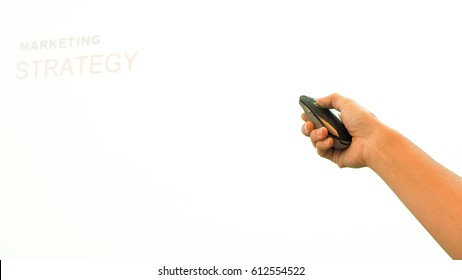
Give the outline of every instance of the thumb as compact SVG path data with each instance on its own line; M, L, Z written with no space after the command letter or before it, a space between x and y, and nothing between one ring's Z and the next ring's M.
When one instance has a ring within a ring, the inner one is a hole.
M328 96L316 99L316 103L321 106L325 108L329 108L329 109L333 108L339 111L342 111L342 109L350 100L339 94L335 93L328 95Z

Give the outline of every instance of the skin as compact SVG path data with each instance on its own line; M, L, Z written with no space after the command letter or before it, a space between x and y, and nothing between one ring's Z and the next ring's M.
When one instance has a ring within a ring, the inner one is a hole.
M377 118L354 101L337 94L333 94L326 97L317 99L317 104L326 108L333 108L340 111L342 121L352 137L352 144L345 150L332 149L333 141L329 136L326 128L314 129L314 124L308 121L303 113L302 118L305 122L302 127L302 133L310 138L319 155L332 161L342 168L347 167L356 168L369 167L382 178L404 204L440 245L453 259L462 259L462 178L439 164L414 144L396 131L381 123Z

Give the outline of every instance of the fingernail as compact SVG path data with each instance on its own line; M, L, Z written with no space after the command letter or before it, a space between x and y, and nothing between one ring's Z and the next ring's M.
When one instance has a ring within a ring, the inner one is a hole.
M317 135L320 137L322 137L323 133L322 128L320 128L319 130L318 128Z

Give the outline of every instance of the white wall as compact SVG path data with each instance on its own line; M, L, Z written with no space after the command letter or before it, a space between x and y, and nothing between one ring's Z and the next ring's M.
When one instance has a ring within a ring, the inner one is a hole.
M1 46L0 54L0 258L144 258L166 260L330 260L449 259L445 253L378 177L369 170L340 169L317 156L308 139L301 135L298 98L302 93L316 97L338 92L355 99L391 126L399 130L452 170L461 173L457 98L461 91L462 62L460 32L462 21L455 1L388 1L378 4L370 1L157 1L0 1ZM99 43L86 46L69 46L69 40L60 48L20 51L20 43L98 35Z

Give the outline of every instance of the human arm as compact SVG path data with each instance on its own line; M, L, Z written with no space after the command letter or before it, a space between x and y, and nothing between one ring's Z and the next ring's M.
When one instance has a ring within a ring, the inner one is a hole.
M332 149L333 140L327 137L327 132L326 128L314 129L312 122L306 122L306 117L302 115L306 123L302 126L302 130L305 135L309 136L319 155L333 161L341 167L369 167L382 178L404 204L440 245L453 259L462 259L462 179L458 176L435 161L410 141L400 134L382 123L372 114L368 112L352 100L337 94L317 99L318 104L327 108L335 108L341 112L341 118L353 139L350 147L345 150Z

